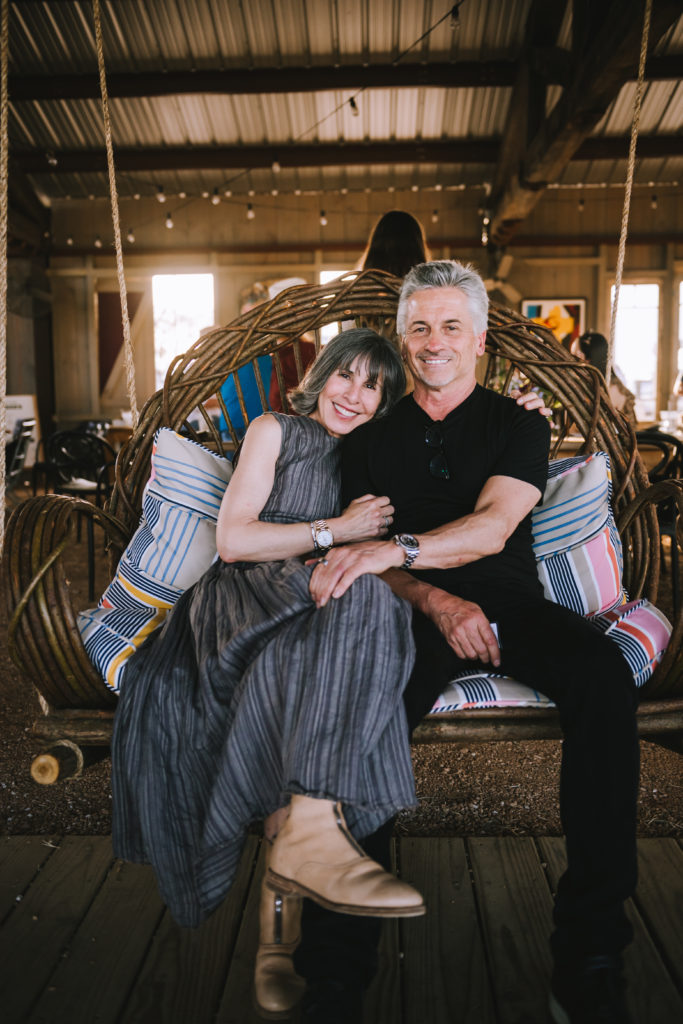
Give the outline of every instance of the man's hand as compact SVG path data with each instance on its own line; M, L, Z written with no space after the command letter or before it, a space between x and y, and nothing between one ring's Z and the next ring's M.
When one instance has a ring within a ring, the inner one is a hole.
M310 591L317 607L323 607L330 598L339 598L346 592L355 579L364 574L370 573L379 575L389 568L401 565L404 558L403 550L391 541L368 541L334 548L318 561L311 577Z
M434 586L429 593L429 597L424 607L425 612L437 626L457 655L461 658L490 663L495 667L500 666L500 649L495 635L487 618L480 607L474 603L450 594Z

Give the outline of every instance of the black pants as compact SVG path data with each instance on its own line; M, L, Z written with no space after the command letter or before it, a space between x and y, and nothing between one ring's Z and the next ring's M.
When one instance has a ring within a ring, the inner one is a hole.
M639 752L635 716L637 693L630 668L614 643L573 612L539 597L500 591L492 596L471 588L460 595L478 603L490 620L498 624L502 661L499 671L548 695L557 703L564 737L560 781L561 820L566 838L568 867L559 884L554 911L555 930L550 941L556 962L591 953L617 953L629 943L633 933L624 911L624 901L633 894L637 878L636 843L636 807L639 771ZM352 985L366 984L375 968L380 923L374 919L351 918L307 905L304 915L303 942L297 954L297 968L307 979L330 973ZM417 612L412 616L417 658L404 697L410 729L416 727L456 672L473 664L460 661L431 620ZM369 853L387 866L390 823L365 841Z

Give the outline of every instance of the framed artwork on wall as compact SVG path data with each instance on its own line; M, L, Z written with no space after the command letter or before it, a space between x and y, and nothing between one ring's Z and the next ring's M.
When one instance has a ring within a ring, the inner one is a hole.
M558 340L569 349L572 343L578 339L585 331L586 311L586 300L579 298L566 299L562 298L547 298L543 299L523 299L522 304L522 315L550 329Z

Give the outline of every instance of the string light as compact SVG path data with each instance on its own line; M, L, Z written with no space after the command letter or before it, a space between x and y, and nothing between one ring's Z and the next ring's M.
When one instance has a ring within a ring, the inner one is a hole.
M255 196L255 190L252 188L251 187L248 191L248 196L251 197Z
M460 3L456 3L453 7L450 12L450 26L451 30L455 32L459 31L460 27L460 18L459 11Z
M434 209L432 213L431 218L432 223L437 223L439 219L439 214L437 209Z
M325 226L327 226L328 222L326 215L325 210L321 210L320 213L320 225L324 227Z
M578 206L578 211L579 213L583 213L585 206L585 202L583 198L579 198L577 206Z
M417 184L413 184L412 186L411 184L411 191L413 192L417 192L419 191L419 187Z
M278 174L281 170L281 166L276 156L273 161L271 166L272 172Z
M100 236L98 234L95 238L94 243L95 248L100 249L101 249L103 244Z
M165 227L170 230L174 228L174 224L172 216L169 211L165 219Z
M441 183L436 183L434 187L434 190L438 192L442 191L443 187Z
M255 212L251 203L248 203L247 206L246 216L248 220L253 220L255 217Z
M211 196L211 201L212 205L217 205L221 202L220 197L218 190L218 188L214 188L213 192Z
M73 246L74 242L73 237L69 235L66 239L66 245L70 247Z
M158 202L162 204L166 202L166 196L164 191L163 186L159 185L157 188L157 192L156 197Z
M131 227L128 231L127 236L127 241L132 244L135 242L135 237L134 232L132 228Z
M209 191L204 189L201 193L201 197L204 199L208 199L210 195Z
M180 191L178 194L178 198L183 199L185 199L187 194L186 193L185 191Z
M348 100L352 116L357 117L359 116L359 109L357 105L354 97L352 97Z
M279 190L277 188L273 188L271 191L271 195L274 197L275 197L279 194Z
M141 196L141 194L139 193L134 193L133 195L133 199L136 200L140 200Z
M46 161L50 167L56 167L58 164L58 160L54 152L50 150L48 150L45 155L46 155Z
M224 193L225 198L230 198L232 195L232 190L230 189L226 189L225 188Z
M656 210L658 206L658 202L657 195L653 194L651 198L651 204L650 202L651 208L652 210Z

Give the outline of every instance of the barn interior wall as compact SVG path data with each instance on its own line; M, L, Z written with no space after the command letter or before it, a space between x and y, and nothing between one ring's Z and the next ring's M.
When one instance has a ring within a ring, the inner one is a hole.
M130 290L149 288L154 273L212 272L215 279L215 321L222 325L237 316L239 290L254 281L296 276L314 282L320 270L354 268L360 259L369 233L378 216L392 208L407 209L421 220L434 256L472 260L487 277L493 270L480 240L485 197L481 188L462 191L328 194L253 197L254 219L246 218L246 203L234 197L215 206L206 200L120 200L127 284ZM587 326L609 333L609 288L614 276L623 191L612 189L548 190L507 251L514 258L506 280L524 298L586 298ZM97 289L116 287L110 209L104 200L57 202L53 207L51 275L55 364L60 368L55 381L55 418L59 423L104 414L98 388L95 300ZM661 403L670 391L678 347L678 284L683 274L683 207L680 189L668 188L658 193L655 210L651 191L639 187L634 193L629 230L634 242L627 247L626 279L646 277L663 283L659 389ZM134 230L135 244L124 241L127 231ZM171 231L164 224L169 212L175 225ZM99 250L92 245L98 234L103 244ZM328 221L324 227L319 221L322 208ZM138 393L139 406L149 395Z

